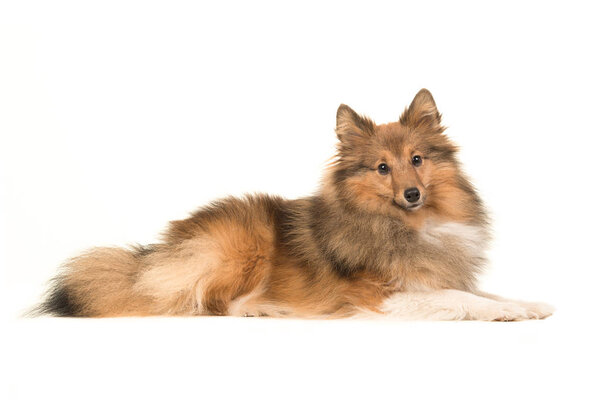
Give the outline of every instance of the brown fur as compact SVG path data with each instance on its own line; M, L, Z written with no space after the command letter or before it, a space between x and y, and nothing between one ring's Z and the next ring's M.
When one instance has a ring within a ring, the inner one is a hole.
M460 239L450 236L433 243L424 239L423 233L431 223L455 222L481 228L481 246L485 245L486 216L476 192L462 173L456 158L457 149L443 133L440 114L430 93L422 89L397 122L379 126L342 104L338 110L336 131L339 141L337 158L327 171L321 191L311 197L293 200L264 195L224 199L199 210L187 219L171 223L162 243L142 248L127 249L109 248L93 250L66 263L47 301L40 310L61 315L101 317L127 315L251 315L325 317L351 316L359 310L379 311L380 304L391 294L402 291L448 289L474 291L475 277L484 260L468 251ZM425 199L419 210L405 210L404 189L417 187ZM383 177L376 169L384 161L390 168L390 173ZM410 163L415 154L423 157L423 165L416 167Z

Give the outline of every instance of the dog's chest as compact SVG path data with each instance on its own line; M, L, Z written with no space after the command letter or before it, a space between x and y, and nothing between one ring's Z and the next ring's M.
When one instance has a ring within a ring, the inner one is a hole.
M419 232L419 238L422 243L427 246L432 246L442 253L446 252L450 256L453 252L461 253L463 257L483 258L487 247L488 235L484 227L456 222L447 222L427 221L423 226Z
M396 283L398 290L431 290L449 288L464 290L472 287L477 273L485 261L485 252L487 241L487 233L483 227L453 222L439 223L441 222L428 221L418 233L412 245L398 259L396 264L399 268Z

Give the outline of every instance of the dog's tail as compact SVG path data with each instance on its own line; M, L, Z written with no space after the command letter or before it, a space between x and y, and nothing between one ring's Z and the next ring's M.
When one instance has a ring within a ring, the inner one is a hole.
M144 264L143 259L145 254L152 251L151 248L135 247L130 249L116 248L96 248L70 260L63 265L60 273L52 281L44 301L28 315L38 315L47 314L64 317L96 317L139 314L149 300L143 298L133 290L138 276Z

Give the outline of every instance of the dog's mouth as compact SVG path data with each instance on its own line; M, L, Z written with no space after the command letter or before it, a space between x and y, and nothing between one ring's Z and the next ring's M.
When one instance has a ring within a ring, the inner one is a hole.
M391 202L397 207L405 211L413 212L419 209L423 206L424 202L422 200L416 203L412 203L407 205L400 203L398 203L394 200Z

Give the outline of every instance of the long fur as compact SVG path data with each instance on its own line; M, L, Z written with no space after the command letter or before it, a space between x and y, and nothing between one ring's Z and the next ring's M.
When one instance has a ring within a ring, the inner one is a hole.
M293 200L265 195L223 199L199 210L187 219L172 222L160 243L143 247L94 249L64 264L39 311L59 316L95 317L161 315L219 315L326 318L368 316L388 316L403 318L509 320L546 317L552 309L542 304L516 302L478 293L475 279L485 263L484 252L489 238L487 217L479 196L460 168L456 147L444 133L440 114L430 93L423 88L397 122L379 126L342 104L338 110L336 132L339 140L337 157L326 172L322 187L314 196ZM416 187L422 196L414 209L405 197L404 190ZM421 157L422 164L412 163L415 156ZM388 166L387 172L379 170L382 163Z

